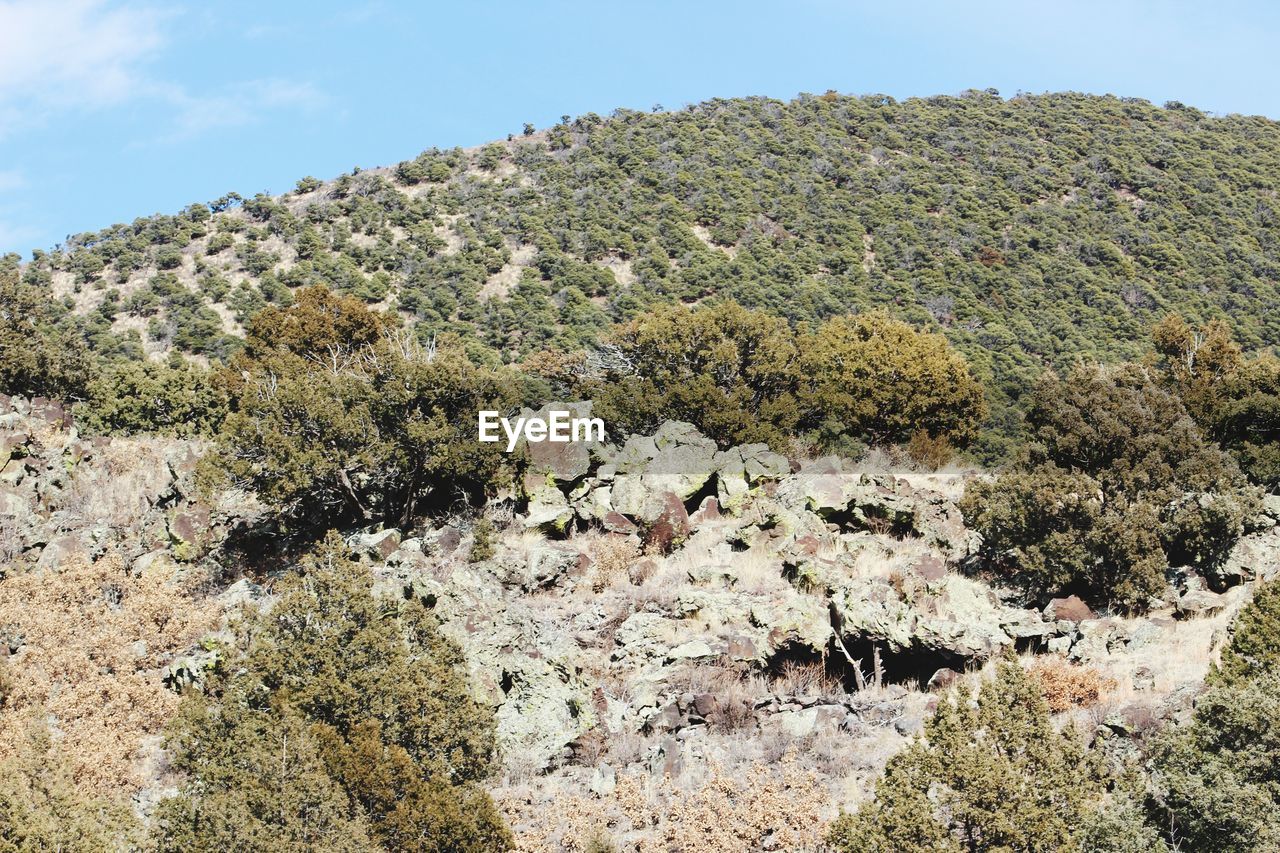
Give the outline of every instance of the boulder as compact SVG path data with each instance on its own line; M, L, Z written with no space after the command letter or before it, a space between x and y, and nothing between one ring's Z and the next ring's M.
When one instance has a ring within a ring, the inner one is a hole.
M397 551L401 543L401 532L393 527L385 530L363 533L358 533L348 537L346 543L353 553L360 557L365 557L377 561L384 561Z
M529 442L522 439L518 447L524 447L528 457L530 473L537 478L549 477L559 484L571 484L584 478L590 469L593 454L599 451L601 443L592 441L553 442L549 441ZM573 418L592 418L592 402L585 401L572 403L553 402L536 411L523 410L520 416L547 419L552 410L570 412Z
M974 580L952 574L907 600L886 578L855 578L832 593L831 604L834 625L846 641L870 641L884 645L892 653L928 652L956 662L984 661L1015 641L1006 627L1026 625L1028 613L1004 605L990 589Z
M1060 620L1071 622L1079 622L1094 618L1094 614L1088 606L1076 595L1052 599L1043 611L1045 618L1054 621Z
M36 563L37 570L56 569L72 559L81 558L87 558L88 552L84 545L75 535L63 535L52 539L43 549Z
M648 521L643 534L645 546L658 553L668 553L687 538L690 532L689 516L683 503L675 493L667 492L652 498L642 516ZM649 509L656 506L656 510Z
M524 524L527 529L540 529L550 534L562 534L574 516L574 512L563 493L551 485L545 485L534 491L530 498Z
M571 548L544 543L534 543L520 550L504 552L491 562L494 574L503 585L518 587L526 591L530 591L551 586L578 565L579 552Z

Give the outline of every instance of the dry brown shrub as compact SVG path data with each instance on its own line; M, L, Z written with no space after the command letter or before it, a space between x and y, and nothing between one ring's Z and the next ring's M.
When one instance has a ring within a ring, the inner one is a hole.
M530 803L527 797L513 797L499 803L511 825L517 827L517 850L527 853L584 853L604 835L612 834L616 849L636 853L737 853L758 848L762 838L769 838L770 849L790 851L819 850L830 817L831 797L818 775L800 767L793 752L773 766L756 765L730 772L711 763L699 784L687 788L667 778L655 779L642 772L619 775L614 790L601 798L591 794L555 796L548 802Z
M1115 680L1105 676L1096 669L1077 665L1058 657L1047 657L1035 660L1028 669L1031 674L1040 683L1043 694L1052 712L1059 713L1074 707L1088 708L1096 704L1104 694L1116 688Z
M949 462L954 454L954 450L948 439L943 436L931 437L927 431L921 430L912 434L906 446L906 452L911 461L925 470L935 471Z
M625 578L630 582L630 570L639 555L637 543L629 537L613 534L598 537L590 543L589 553L593 561L594 574L592 581L593 591L600 592L614 585L617 580Z
M23 637L24 645L8 659L9 687L0 716L0 761L18 753L26 721L34 715L48 715L59 752L68 757L75 783L97 793L116 793L141 783L133 766L143 739L161 733L179 698L162 684L159 671L176 650L186 649L216 624L212 608L193 599L189 593L158 572L131 578L120 558L111 555L92 563L77 557L53 571L12 575L0 582L0 626Z
M804 662L786 661L772 684L773 692L779 695L802 695L835 696L845 692L839 681L828 673L821 662Z

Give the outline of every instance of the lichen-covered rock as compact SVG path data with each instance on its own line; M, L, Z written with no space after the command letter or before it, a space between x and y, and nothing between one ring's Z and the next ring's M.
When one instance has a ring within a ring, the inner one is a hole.
M487 564L492 570L495 576L503 585L517 587L527 591L550 587L577 565L580 552L569 547L547 543L531 543L520 549L506 551Z
M859 578L832 593L831 604L837 630L846 641L872 641L895 653L927 651L954 661L982 661L1013 644L1015 636L1049 630L1035 614L1004 605L991 590L979 582L956 575L952 575L913 593L908 598L884 578Z
M527 529L541 529L548 533L557 534L563 533L574 515L574 511L563 493L553 485L546 484L533 492L530 498L524 524Z
M549 476L558 484L566 485L574 483L586 476L591 466L593 457L601 451L603 443L592 440L557 442L548 441L530 442L522 439L517 446L517 452L522 448L527 455L530 474L538 480ZM526 409L521 411L520 416L527 418L533 417L548 420L552 411L568 412L571 418L592 418L592 403L588 401L569 403L552 402L536 411Z

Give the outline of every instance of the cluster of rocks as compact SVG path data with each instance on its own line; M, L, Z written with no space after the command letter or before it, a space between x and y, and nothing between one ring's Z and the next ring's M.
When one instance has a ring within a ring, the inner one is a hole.
M223 507L212 507L199 498L193 481L200 448L188 441L102 437L80 438L69 411L60 402L41 398L28 399L0 395L0 525L3 529L0 560L43 570L79 555L93 560L110 549L123 554L140 572L161 556L194 561L222 536L233 514Z

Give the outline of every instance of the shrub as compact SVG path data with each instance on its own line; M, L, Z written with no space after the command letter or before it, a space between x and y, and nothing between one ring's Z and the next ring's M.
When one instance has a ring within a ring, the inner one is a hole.
M803 377L801 398L807 428L816 430L821 445L851 434L873 445L903 444L915 438L917 449L923 449L924 438L962 446L971 438L986 414L983 389L970 374L966 362L941 335L922 332L881 312L834 318L800 341L800 370ZM938 458L942 448L936 444L930 449L930 458Z
M0 582L0 623L26 641L22 653L9 659L9 690L0 713L0 758L12 759L26 749L26 720L33 715L52 721L59 733L58 747L76 788L83 793L108 795L139 786L137 755L145 740L159 735L178 704L177 697L161 683L156 671L216 625L210 613L190 592L164 576L160 566L140 576L131 575L120 559L108 556L93 563L78 557L49 571L12 574Z
M508 476L500 447L479 443L474 426L478 409L506 410L517 396L505 373L472 364L458 339L446 336L429 346L391 329L387 318L349 297L339 297L320 287L302 291L294 306L266 309L252 323L243 352L237 355L224 375L233 405L213 454L204 469L204 483L222 475L255 491L285 515L316 524L382 519L404 526L421 510L420 504L441 505L476 499L492 490Z
M1256 586L1252 601L1240 613L1233 624L1231 641L1222 653L1220 662L1210 674L1209 683L1220 685L1238 684L1269 672L1280 671L1280 582L1273 581Z
M1152 330L1157 365L1167 386L1180 395L1191 414L1206 433L1234 456L1252 481L1270 488L1280 485L1280 361L1268 352L1246 359L1224 323L1216 320L1198 329L1188 325L1179 315L1169 315Z
M664 420L689 421L722 446L761 441L782 449L800 417L795 398L798 352L794 335L785 321L726 302L695 311L682 306L664 307L615 328L607 338L605 353L611 357L602 378L583 389L595 398L595 410L611 428L625 432L653 433Z
M1280 743L1275 724L1280 718L1280 672L1272 670L1251 679L1214 687L1198 698L1191 724L1168 729L1152 748L1152 758L1161 799L1172 820L1174 836L1188 849L1212 851L1248 851L1280 849Z
M1103 695L1117 686L1115 680L1105 676L1096 669L1070 663L1059 657L1037 658L1029 668L1029 673L1040 685L1049 710L1054 713L1060 713L1075 707L1093 707Z
M89 383L87 400L77 412L81 422L88 431L112 434L128 434L154 432L183 437L214 434L227 413L226 393L211 380L208 371L191 364L175 354L168 362L126 362L111 366Z
M440 634L432 617L418 601L385 601L374 598L370 571L349 558L339 537L333 535L278 585L279 601L268 614L251 615L238 633L233 657L210 682L209 696L190 695L170 734L175 766L188 776L178 796L162 804L155 829L160 850L293 849L303 846L337 850L492 851L508 849L511 839L488 796L476 784L490 769L494 753L492 713L469 696L461 650Z
M689 421L723 447L761 441L784 451L800 432L825 449L845 449L856 441L894 445L915 439L917 450L932 460L945 459L950 445L964 445L985 415L982 391L963 361L940 336L920 332L881 313L835 318L811 334L798 334L781 318L723 301L693 311L681 305L658 309L612 329L598 355L564 363L544 358L541 363L553 371L587 376L575 389L579 395L593 397L597 411L615 430L648 434L668 419Z
M95 853L136 849L141 837L140 826L126 803L96 796L77 788L65 763L54 751L47 729L43 724L33 723L23 732L22 748L16 753L0 761L0 849L8 853L36 853L54 850L64 853Z
M953 695L939 704L936 714L926 724L924 736L890 759L876 789L876 797L853 815L843 814L832 826L828 842L844 853L935 853L942 851L987 850L1031 851L1071 849L1077 829L1101 790L1101 783L1085 753L1070 731L1060 734L1053 729L1040 687L1014 659L998 663L996 677L982 684L974 704L967 695Z
M1164 588L1166 566L1193 564L1211 575L1224 559L1260 500L1228 456L1204 439L1177 399L1159 387L1145 369L1128 364L1111 369L1083 365L1064 378L1046 377L1033 396L1026 419L1032 443L1026 457L992 482L979 482L968 488L960 506L968 523L982 534L985 560L996 571L1025 585L1033 595L1075 593L1089 600L1136 610Z
M82 339L59 324L59 317L54 304L34 287L20 282L13 256L0 258L0 393L30 397L41 396L75 399L82 397L91 374L91 359Z

